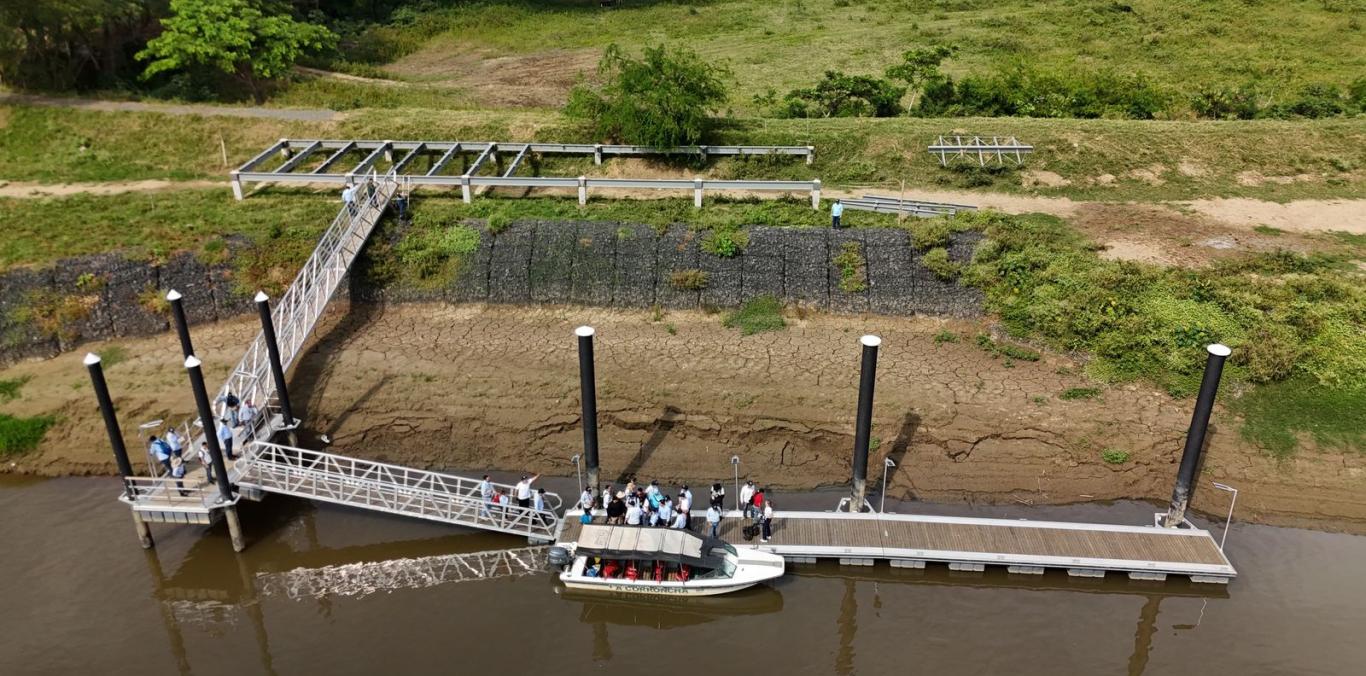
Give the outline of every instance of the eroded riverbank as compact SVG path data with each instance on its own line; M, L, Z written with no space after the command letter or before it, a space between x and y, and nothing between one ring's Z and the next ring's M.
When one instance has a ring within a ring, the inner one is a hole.
M729 456L739 454L746 474L785 490L847 483L852 442L859 335L868 331L884 337L874 422L873 480L883 455L899 465L889 477L889 496L941 502L1054 504L1130 498L1164 500L1170 489L1192 405L1140 384L1106 389L1096 398L1064 400L1061 393L1091 386L1072 358L1046 353L1038 363L993 358L971 339L984 327L975 321L815 315L790 319L787 330L744 337L720 326L719 316L679 311L656 317L649 312L586 308L540 309L433 304L337 304L291 378L295 398L307 417L306 446L319 447L318 433L328 435L336 452L431 468L489 468L573 475L568 459L580 446L574 327L587 322L596 326L603 468L606 476L631 473L664 481L710 481L730 476ZM1307 449L1280 463L1240 438L1234 416L1217 409L1202 481L1224 481L1240 488L1239 517L1257 522L1366 533L1366 462L1357 454ZM56 412L61 417L38 450L14 460L10 471L55 475L112 473L113 465L78 354L19 364L0 375L32 378L5 411L22 416ZM192 409L173 334L118 342L128 357L107 370L130 445L139 421L189 418ZM213 381L222 377L257 326L246 318L195 328L195 342ZM1221 514L1227 507L1223 493L1196 491L1196 508ZM1129 454L1123 463L1106 463L1105 450Z

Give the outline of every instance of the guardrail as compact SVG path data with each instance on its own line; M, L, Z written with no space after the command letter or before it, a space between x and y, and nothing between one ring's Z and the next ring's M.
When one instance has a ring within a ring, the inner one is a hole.
M232 503L221 502L217 486L211 483L198 485L197 480L192 478L176 479L169 476L160 477L128 477L123 479L125 493L120 499L136 508L151 509L162 511L182 511L203 512Z
M865 195L860 198L852 198L841 200L842 204L849 209L879 213L902 214L926 218L953 215L961 211L977 210L975 206L967 205L918 201L870 195Z
M479 481L470 478L257 441L252 452L238 463L240 485L267 491L332 502L349 506L549 540L555 536L559 519L556 514L562 503L558 495L546 493L546 510L507 505L495 505L484 501L479 491ZM498 488L511 489L507 484L494 484Z

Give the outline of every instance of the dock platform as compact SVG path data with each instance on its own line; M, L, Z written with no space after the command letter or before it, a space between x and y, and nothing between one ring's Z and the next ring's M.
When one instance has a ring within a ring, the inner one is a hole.
M1193 582L1226 584L1238 575L1209 532L1201 529L896 514L794 511L776 512L770 541L744 540L741 532L746 521L737 510L723 516L719 537L738 547L751 547L781 555L790 562L813 563L820 559L837 559L841 564L870 566L883 559L896 568L922 568L929 563L944 563L952 570L981 571L988 565L1005 567L1013 574L1041 574L1047 569L1062 569L1077 577L1103 577L1108 573L1123 573L1137 580L1164 580L1170 575L1187 575ZM573 547L580 529L580 509L567 513L557 545ZM702 533L707 527L704 519L693 517L692 531ZM595 513L595 521L605 518L601 511Z

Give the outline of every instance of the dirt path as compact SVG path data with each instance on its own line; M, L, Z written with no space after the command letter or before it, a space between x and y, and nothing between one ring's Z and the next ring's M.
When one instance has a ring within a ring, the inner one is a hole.
M60 197L80 194L99 195L113 195L134 192L151 192L169 190L220 188L227 190L230 185L225 181L200 180L188 181L144 180L140 181L48 184L26 182L11 182L0 180L0 198L31 198Z
M189 115L260 118L294 121L337 121L343 119L344 114L324 109L283 109L277 108L220 106L197 104L168 104L131 101L111 101L8 93L0 92L0 105L21 105L76 108L109 112L150 112L174 115Z
M1144 386L1110 388L1094 399L1061 400L1067 388L1090 387L1072 359L1052 354L1035 363L992 360L970 340L981 327L973 322L816 315L780 331L743 338L703 313L670 313L655 323L644 313L594 309L414 305L335 307L293 378L294 396L308 419L304 445L318 448L317 432L329 434L338 452L427 467L524 469L572 476L567 458L581 447L573 326L590 322L599 329L598 359L603 467L608 476L631 472L663 481L709 481L729 473L729 455L740 454L745 472L779 488L806 488L847 482L855 405L859 334L877 331L884 339L875 418L875 469L888 454L899 464L890 479L892 494L936 501L1059 503L1134 497L1162 500L1169 494L1191 405ZM1230 413L1217 409L1203 480L1222 480L1243 489L1238 508L1244 519L1366 532L1366 456L1306 449L1281 465L1242 441ZM113 467L78 353L24 364L0 372L0 378L32 376L18 400L0 405L0 411L16 415L55 413L61 418L39 451L18 459L10 470L48 474L109 473ZM107 369L126 432L147 419L189 417L191 408L173 334L120 342L130 358ZM214 382L220 379L256 328L253 320L198 327L194 338ZM1212 514L1227 508L1221 493L1198 490L1195 505ZM1104 449L1129 453L1127 462L1111 466L1100 459ZM934 340L945 328L963 336L955 344Z

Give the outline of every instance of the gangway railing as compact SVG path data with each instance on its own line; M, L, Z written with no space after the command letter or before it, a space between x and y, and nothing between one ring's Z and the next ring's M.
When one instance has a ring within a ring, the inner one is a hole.
M352 204L343 206L286 292L273 304L272 313L283 368L287 370L305 345L328 303L398 189L398 178L392 173L382 176L373 174L358 181L356 199ZM221 417L227 414L226 395L232 393L242 402L253 401L264 413L236 430L238 448L248 451L255 440L269 440L272 433L281 427L291 428L296 421L285 421L268 413L274 405L275 385L272 379L264 333L258 332L244 355L218 392L216 413ZM235 470L229 477L235 481Z
M546 509L523 508L516 505L495 505L484 501L480 493L479 481L471 478L258 441L236 466L238 484L243 487L486 530L525 536L536 541L553 541L559 526L558 510L562 503L558 495L546 493ZM512 489L507 484L495 484L495 488Z
M362 562L257 574L256 582L265 595L282 595L295 600L336 596L362 597L379 592L427 588L445 584L538 574L546 571L547 549L539 546L511 549Z

